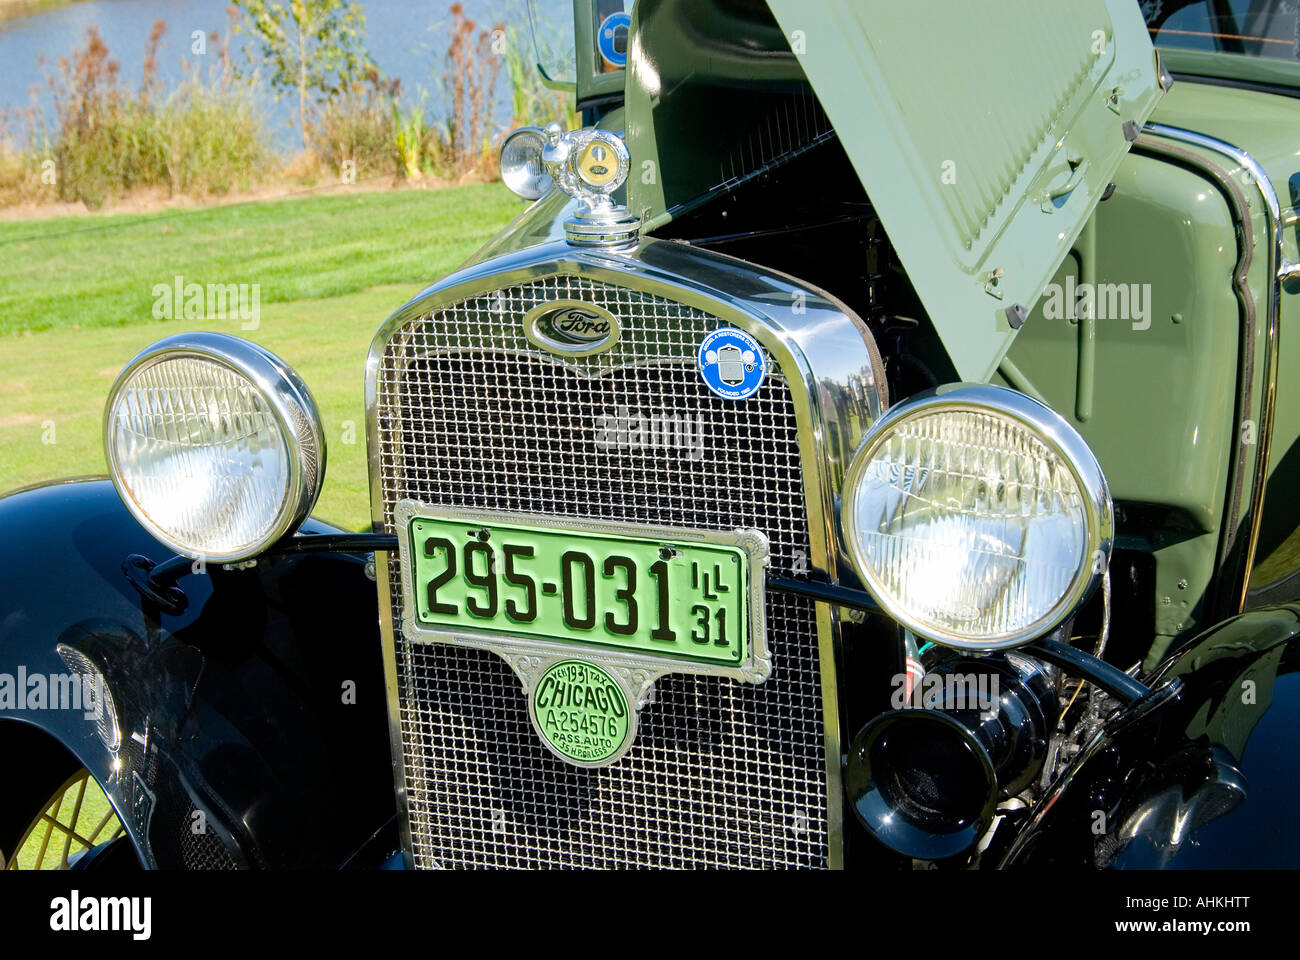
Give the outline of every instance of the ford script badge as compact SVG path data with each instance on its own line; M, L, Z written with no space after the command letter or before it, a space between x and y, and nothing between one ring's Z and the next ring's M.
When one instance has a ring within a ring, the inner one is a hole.
M547 302L528 312L524 319L525 334L531 342L549 351L572 355L591 354L608 348L618 340L619 326L617 318L607 310L592 303L574 300Z

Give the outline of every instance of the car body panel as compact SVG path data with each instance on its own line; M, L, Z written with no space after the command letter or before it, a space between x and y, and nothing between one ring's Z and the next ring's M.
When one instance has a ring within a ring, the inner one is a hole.
M1005 310L1032 307L1091 213L1128 148L1132 136L1153 110L1161 93L1153 50L1137 6L1127 0L1086 0L1056 7L1047 18L1036 0L998 3L995 7L958 1L926 4L926 16L941 29L925 29L917 22L916 7L889 2L771 0L771 5L840 138L962 380L986 381L1016 336ZM1009 31L1016 33L1014 53L1007 46Z
M1249 528L1233 529L1227 518L1235 495L1239 525L1250 515L1267 382L1270 218L1263 196L1246 171L1216 151L1178 144L1234 183L1247 215L1239 225L1228 193L1208 174L1157 151L1169 140L1144 133L1115 175L1116 193L1102 205L1054 279L1144 286L1150 299L1148 317L1098 318L1091 335L1077 323L1043 316L1046 299L1033 311L999 371L1005 381L1043 398L1071 420L1100 458L1117 503L1119 545L1137 533L1156 558L1155 632L1147 666L1154 664L1175 637L1195 633L1242 608L1240 588L1210 593L1215 578L1236 579ZM1295 145L1300 103L1290 98L1199 83L1179 82L1152 116L1152 122L1204 134L1245 150L1259 163L1282 196L1295 196L1300 177ZM1254 585L1268 584L1300 567L1300 506L1290 492L1300 480L1300 352L1286 333L1298 310L1294 289L1283 284L1276 407ZM1253 249L1247 273L1249 305L1233 297L1233 264L1247 240ZM1242 353L1250 359L1249 410L1231 411ZM1246 342L1246 309L1254 315L1254 333ZM1229 469L1240 452L1240 476Z
M1208 83L1178 82L1152 118L1162 123L1205 133L1247 150L1267 173L1279 197L1285 222L1300 204L1300 99ZM1259 545L1251 575L1251 587L1259 590L1300 569L1300 500L1292 494L1300 483L1300 346L1294 331L1300 320L1300 282L1292 280L1282 284L1277 396ZM1283 255L1292 261L1300 259L1300 222L1290 222L1283 233Z
M1047 402L1071 422L1098 456L1116 502L1117 546L1151 553L1156 558L1154 629L1161 638L1199 629L1218 618L1205 605L1215 576L1237 436L1237 365L1243 322L1232 279L1240 257L1235 213L1216 186L1202 173L1171 164L1164 158L1135 151L1115 172L1116 193L1099 207L1094 219L1061 267L999 369L1004 381ZM1058 302L1087 285L1097 290L1118 285L1143 302L1142 312L1110 317L1102 295L1095 320L1080 319ZM1255 257L1251 291L1268 288L1264 258Z
M632 160L627 206L651 229L694 203L706 201L729 182L804 145L828 129L780 27L761 4L739 4L716 0L639 0L633 12L633 43L626 76L625 138Z
M52 677L71 673L56 647L66 643L99 665L117 710L122 747L110 754L84 710L0 709L0 737L11 722L34 724L54 737L85 765L105 789L146 866L168 868L203 866L339 867L394 816L375 590L361 555L317 555L264 557L254 569L226 570L214 567L180 578L189 605L176 617L146 605L123 571L123 558L137 553L159 562L172 556L129 515L108 479L49 484L0 496L0 674ZM309 520L309 533L334 529ZM192 829L201 819L208 832Z

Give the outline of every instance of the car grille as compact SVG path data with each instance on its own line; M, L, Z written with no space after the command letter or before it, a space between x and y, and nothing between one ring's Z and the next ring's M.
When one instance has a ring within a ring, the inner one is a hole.
M187 870L239 870L239 864L224 842L213 829L208 828L196 833L195 828L197 808L191 807L189 815L178 820L175 829L182 860Z
M394 504L408 498L425 504L719 530L757 527L770 539L772 573L805 572L809 543L795 412L788 383L774 363L759 394L740 404L715 397L702 383L694 361L700 338L720 324L715 317L675 302L582 277L543 278L443 307L395 329L379 353L376 423L384 516L392 531ZM589 770L565 764L544 747L530 722L522 686L505 662L490 652L402 638L400 577L389 577L400 702L400 728L413 856L419 867L824 867L829 853L824 731L816 620L811 600L769 594L766 612L773 673L761 686L710 676L664 676L657 681L630 753L611 766ZM537 350L523 335L519 318L539 304L559 299L595 302L621 319L621 338L606 352L566 363ZM685 419L699 425L704 447L699 453L643 438L611 450L596 441L598 416L621 416Z

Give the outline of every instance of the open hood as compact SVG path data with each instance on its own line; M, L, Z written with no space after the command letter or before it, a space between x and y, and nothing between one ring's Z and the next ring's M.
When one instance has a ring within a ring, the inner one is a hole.
M770 6L850 158L914 286L963 380L987 381L1013 341L1017 328L1060 265L1162 92L1155 55L1138 4L1130 0L1075 0L1050 4L1039 0L925 0L769 0Z

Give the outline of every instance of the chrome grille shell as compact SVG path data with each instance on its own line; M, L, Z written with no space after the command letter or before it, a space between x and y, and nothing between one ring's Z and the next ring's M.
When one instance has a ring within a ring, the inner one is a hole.
M623 250L583 250L552 243L471 267L426 290L384 323L372 346L366 380L373 522L391 531L393 505L399 499L536 514L727 529L760 524L773 543L773 573L849 572L836 544L834 497L859 437L884 407L882 371L871 337L846 307L793 279L683 245L649 240ZM659 680L629 756L602 770L576 770L547 753L530 727L519 682L496 654L441 644L410 642L400 635L400 578L381 555L378 576L394 760L407 860L414 866L837 866L840 855L839 729L835 690L836 612L800 599L768 596L769 638L775 638L773 678L758 686L712 677L667 676ZM559 397L595 405L631 396L701 415L726 438L765 437L758 461L772 468L744 473L746 460L693 467L696 474L732 474L705 484L670 462L660 476L644 462L636 476L662 492L654 501L623 498L614 487L629 480L578 442L563 443L566 428L578 436L590 423L547 404ZM518 320L545 299L585 299L620 314L622 337L608 353L582 358L554 358L527 341ZM704 396L693 358L700 337L721 322L747 330L762 342L774 363L768 381L747 406ZM730 490L769 507L759 515L700 496ZM804 727L779 722L782 712L801 714ZM413 465L437 459L440 475Z

